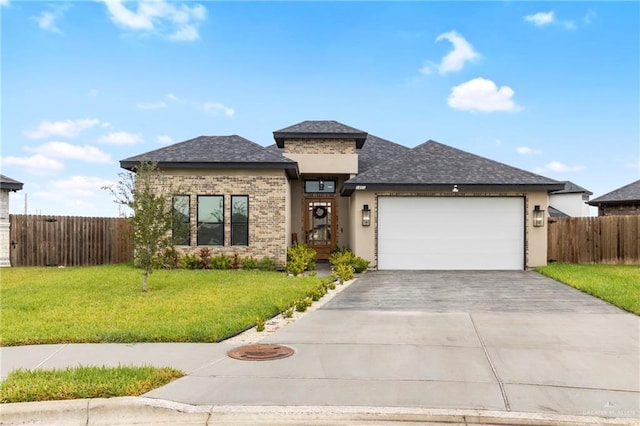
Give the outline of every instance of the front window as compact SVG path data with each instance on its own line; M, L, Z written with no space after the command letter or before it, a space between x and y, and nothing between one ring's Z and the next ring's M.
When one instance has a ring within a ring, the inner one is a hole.
M318 180L305 180L305 193L335 193L336 181L334 180L316 179Z
M172 233L173 243L177 245L190 245L190 197L187 195L175 195L172 199Z
M208 196L198 196L198 207L197 216L198 220L197 241L197 245L224 245L224 197L220 195Z
M232 206L231 219L231 245L248 245L249 240L248 227L248 221L249 197L244 195L240 196L232 196L231 199Z

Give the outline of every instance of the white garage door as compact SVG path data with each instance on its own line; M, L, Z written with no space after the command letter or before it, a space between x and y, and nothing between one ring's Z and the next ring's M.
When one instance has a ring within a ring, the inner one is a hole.
M378 197L378 269L450 270L454 269L477 270L524 270L524 199L517 197Z

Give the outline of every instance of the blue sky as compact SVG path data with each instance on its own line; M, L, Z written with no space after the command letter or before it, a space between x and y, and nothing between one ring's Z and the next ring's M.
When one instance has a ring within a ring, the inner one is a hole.
M24 196L28 193L28 213L116 217L120 212L102 186L117 181L122 158L202 135L238 134L261 145L273 144L272 131L306 120L332 119L410 147L430 139L559 180L570 180L600 195L640 178L640 4L636 2L231 2L103 1L47 2L0 0L2 48L1 57L1 173L25 183L24 190L11 195L11 212L24 213Z

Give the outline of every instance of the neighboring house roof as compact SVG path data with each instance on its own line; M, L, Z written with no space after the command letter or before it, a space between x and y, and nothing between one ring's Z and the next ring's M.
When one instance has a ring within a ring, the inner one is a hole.
M348 126L333 120L324 120L320 121L306 121L272 132L278 148L284 148L284 139L355 139L357 148L362 148L367 136L367 132Z
M297 177L299 174L296 162L290 160L264 147L237 135L229 136L202 136L128 158L120 161L120 167L131 170L144 161L157 162L158 168L267 168L284 169L290 177Z
M551 217L570 217L567 214L557 209L552 206L548 206L548 212Z
M4 175L0 174L0 189L4 190L15 191L22 190L23 188L23 183L8 177Z
M582 187L570 181L561 181L561 183L564 183L564 189L559 190L550 192L550 194L556 195L557 194L583 193L587 195L593 195L593 193Z
M348 195L355 190L357 186L365 186L369 188L387 188L452 190L454 184L460 190L475 188L489 189L493 188L527 190L558 190L564 187L563 183L529 172L516 168L430 140L400 155L374 167L345 182L343 194Z
M597 206L603 204L635 204L640 203L640 180L638 180L629 184L612 191L594 199L588 202L590 205Z
M358 172L362 173L375 166L405 153L411 149L409 148L370 134L368 134L364 145L358 153Z

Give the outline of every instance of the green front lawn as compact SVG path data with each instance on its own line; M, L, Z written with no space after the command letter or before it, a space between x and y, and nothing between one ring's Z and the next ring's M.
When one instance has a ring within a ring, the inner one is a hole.
M105 398L123 396L139 396L183 376L183 372L170 368L157 368L148 366L140 367L127 367L121 366L112 368L106 367L78 367L63 369L30 371L26 370L17 370L10 373L5 381L0 384L0 402L4 403L95 398Z
M323 279L318 277L289 277L279 272L218 270L159 270L150 276L148 293L141 292L141 272L129 265L107 265L103 266L58 268L2 268L0 295L1 329L0 346L54 343L107 342L215 342L255 324L257 318L270 318L285 309L320 285Z
M640 315L640 266L634 265L606 265L551 263L546 266L537 268L538 272L569 285L591 295L595 296L627 311Z

